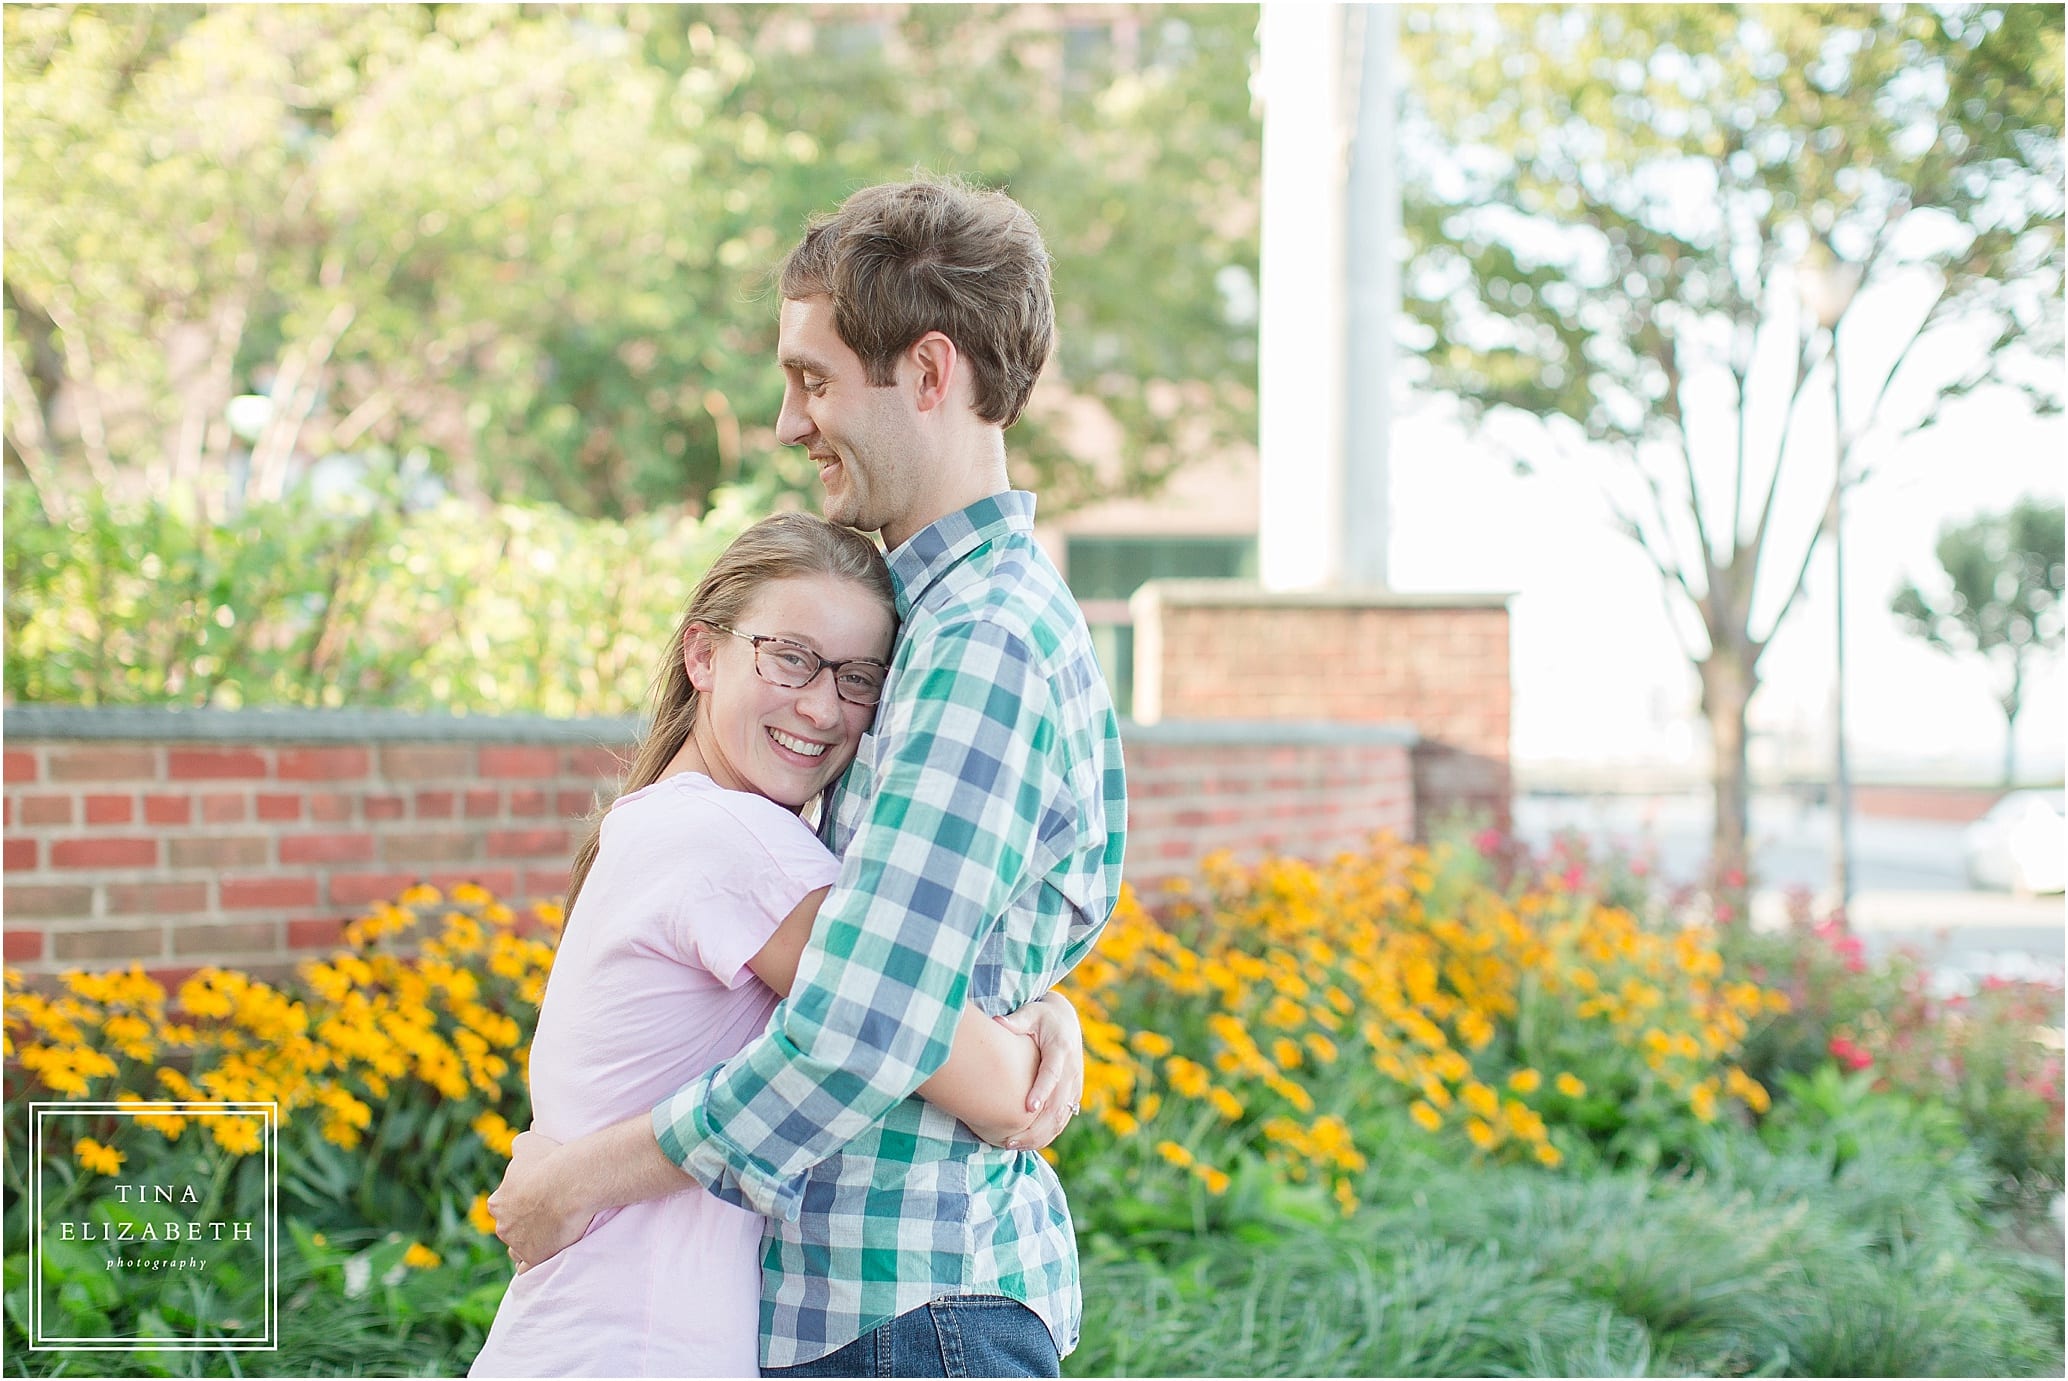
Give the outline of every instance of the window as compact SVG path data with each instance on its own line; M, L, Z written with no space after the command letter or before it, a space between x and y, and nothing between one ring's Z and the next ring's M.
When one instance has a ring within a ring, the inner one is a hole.
M1095 650L1108 680L1115 705L1123 716L1132 717L1134 629L1126 601L1143 584L1153 579L1255 578L1256 544L1254 537L1072 537L1067 540L1066 556L1068 584L1085 612Z

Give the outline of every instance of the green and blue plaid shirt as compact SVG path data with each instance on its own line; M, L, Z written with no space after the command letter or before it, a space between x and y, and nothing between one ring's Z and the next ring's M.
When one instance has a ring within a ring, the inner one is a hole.
M654 1110L654 1128L663 1151L721 1198L768 1215L761 1316L764 1367L799 1365L835 1351L881 1323L944 1296L1005 1295L1022 1301L1046 1322L1062 1354L1076 1346L1081 1308L1073 1225L1057 1178L1038 1154L994 1149L913 1091L944 1063L965 1006L998 1016L1040 996L1091 950L1118 897L1126 815L1118 724L1079 609L1032 533L1033 495L1012 491L986 499L925 529L889 556L903 625L882 707L830 809L828 841L844 857L840 879L822 909L791 991L760 1038Z

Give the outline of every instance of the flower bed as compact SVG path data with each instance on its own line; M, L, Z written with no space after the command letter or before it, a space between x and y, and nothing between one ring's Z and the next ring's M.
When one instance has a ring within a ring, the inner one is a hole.
M1837 1178L1875 1166L1877 1128L1924 1139L1890 1163L1928 1165L1949 1214L1979 1223L1980 1199L1955 1193L1970 1138L1999 1163L2009 1153L1976 1133L1976 1102L1906 1070L1939 1069L1918 1043L1921 1019L1869 1000L1893 970L1859 965L1813 931L1760 950L1731 925L1688 924L1563 857L1550 866L1455 845L1421 848L1384 840L1322 865L1277 860L1247 871L1218 861L1145 902L1126 892L1100 947L1070 978L1089 1052L1085 1116L1051 1152L1071 1190L1090 1278L1125 1268L1166 1271L1215 1242L1368 1241L1371 1222L1421 1222L1401 1186L1477 1176L1522 1195L1687 1167L1727 1178L1784 1153ZM147 1104L176 1098L277 1101L285 1247L280 1286L292 1321L274 1365L283 1371L463 1370L485 1333L508 1274L483 1203L528 1112L523 1069L561 915L549 905L519 915L481 889L417 887L350 926L345 947L278 988L223 969L198 972L170 994L141 972L66 975L57 991L35 991L7 976L9 1202L24 1193L26 1102L50 1097L135 1103L142 1116L93 1123L47 1168L70 1215L97 1222L121 1217L120 1184L185 1178L244 1192L228 1170L260 1150L255 1121L187 1120ZM152 1307L164 1332L223 1337L255 1307L257 1281L168 1305L147 1285L118 1285L77 1251L46 1259L68 1320L84 1329ZM2030 1054L2029 1010L1985 994L1962 1015L1964 1065L2047 1074ZM28 1282L25 1214L8 1213L7 1290L10 1338L24 1342ZM2031 1123L1990 1114L1989 1126L2041 1168L2059 1140L2058 1101ZM1875 1064L1846 1083L1830 1052L1857 1048ZM2030 1330L2012 1318L2000 1355L2029 1354ZM1792 1161L1767 1173L1807 1194L1806 1171ZM1992 1276L1992 1310L2017 1292Z

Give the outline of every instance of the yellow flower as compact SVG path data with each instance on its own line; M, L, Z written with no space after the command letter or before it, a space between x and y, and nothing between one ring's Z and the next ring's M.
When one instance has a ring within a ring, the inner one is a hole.
M412 1242L403 1257L403 1264L415 1269L426 1270L440 1266L442 1259L438 1253L420 1243Z
M1306 1046L1322 1064L1332 1064L1338 1057L1338 1050L1335 1044L1327 1037L1317 1032L1308 1032L1305 1038Z
M419 883L404 890L397 899L401 906L426 906L438 904L443 898L437 888L425 883Z
M1161 1095L1150 1093L1141 1098L1137 1103L1135 1111L1142 1121L1152 1120L1161 1109Z
M84 1168L96 1174L112 1176L120 1171L126 1158L122 1152L89 1138L81 1138L74 1143L75 1156Z
M1469 1109L1483 1117L1492 1117L1499 1108L1499 1099L1494 1090L1482 1083L1474 1081L1465 1085L1459 1092L1460 1101Z
M1299 1067L1303 1063L1304 1055L1299 1044L1287 1038L1279 1037L1274 1040L1272 1048L1273 1057L1281 1068L1289 1070Z
M1166 1036L1156 1032L1144 1030L1135 1032L1128 1042L1134 1050L1144 1056L1153 1059L1170 1054L1175 1044Z
M258 1152L263 1144L261 1124L254 1116L213 1116L206 1119L209 1131L219 1146L233 1155L242 1156Z
M468 1222L477 1231L485 1235L494 1235L497 1222L488 1207L488 1196L484 1193L477 1193L472 1202L467 1215Z
M1541 1075L1534 1069L1525 1068L1515 1071L1508 1080L1508 1086L1512 1091L1522 1094L1528 1094L1537 1090L1541 1084Z
M1347 1218L1353 1215L1358 1205L1354 1190L1348 1178L1338 1178L1335 1183L1334 1198L1343 1216Z
M1467 1119L1466 1132L1468 1137L1480 1150L1491 1150L1498 1142L1499 1136L1489 1124L1477 1117Z
M1193 1155L1185 1148L1170 1140L1165 1140L1158 1143L1155 1150L1168 1162L1181 1168L1188 1167L1194 1163Z
M1242 1104L1231 1092L1223 1088L1216 1088L1211 1091L1208 1101L1221 1116L1230 1121L1238 1120L1242 1116L1244 1109Z
M1218 1196L1226 1192L1231 1182L1230 1176L1221 1170L1203 1165L1195 1165L1192 1170L1203 1181L1210 1195Z
M1579 1098L1587 1092L1587 1085L1569 1071L1558 1075L1554 1081L1554 1086L1557 1092L1568 1098Z
M1134 1115L1123 1109L1109 1108L1100 1113L1102 1123L1119 1136L1132 1136L1140 1130L1140 1123Z
M1436 1132L1442 1125L1442 1115L1426 1101L1417 1100L1411 1107L1410 1114L1414 1121L1429 1132Z
M1535 1146L1533 1153L1535 1157L1539 1162L1547 1167L1555 1168L1562 1163L1563 1157L1561 1152L1554 1146L1548 1143L1543 1143Z

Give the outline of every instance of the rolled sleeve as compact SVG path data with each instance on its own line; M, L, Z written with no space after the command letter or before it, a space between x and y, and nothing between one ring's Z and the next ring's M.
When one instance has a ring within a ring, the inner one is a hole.
M774 1217L795 1218L804 1175L906 1099L947 1060L979 949L1015 897L1055 863L1040 826L1058 780L1050 690L1037 655L1024 635L979 619L944 627L911 650L881 724L874 790L799 964L795 985L763 1035L654 1110L655 1135L665 1153L716 1194Z

